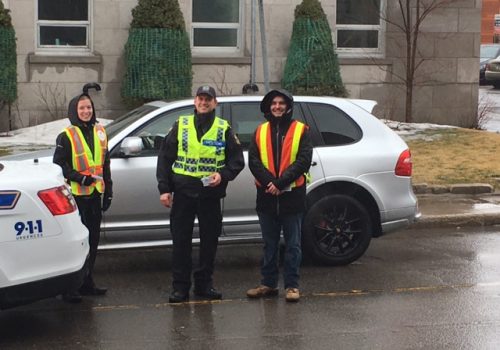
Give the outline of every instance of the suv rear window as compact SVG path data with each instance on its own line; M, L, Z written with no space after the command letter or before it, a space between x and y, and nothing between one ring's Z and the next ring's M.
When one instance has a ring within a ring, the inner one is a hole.
M345 113L339 109L331 105L314 103L309 103L308 106L312 113L316 125L321 135L325 145L343 145L356 142L360 140L362 136L362 132L359 126Z

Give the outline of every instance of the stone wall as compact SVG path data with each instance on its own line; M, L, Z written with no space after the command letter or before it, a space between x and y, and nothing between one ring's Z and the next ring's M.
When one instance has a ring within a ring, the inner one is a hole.
M121 80L124 72L123 52L131 19L131 10L136 4L136 0L93 0L93 55L89 57L63 57L35 55L35 0L3 1L10 8L17 36L19 99L13 107L15 128L22 127L64 117L67 103L71 97L79 93L83 84L92 81L98 81L103 88L101 93L93 93L99 117L113 118L125 112L120 95ZM431 122L469 126L477 112L481 4L480 0L459 0L445 8L437 10L424 24L421 42L422 55L428 60L422 66L419 85L415 89L415 103L414 120L420 122ZM354 58L340 57L341 71L344 82L353 98L375 99L380 103L375 112L378 116L398 120L404 118L404 93L398 76L404 72L402 43L404 39L394 26L386 25L385 55L374 57ZM193 92L199 84L210 84L216 87L220 94L240 94L244 84L248 83L250 75L251 0L244 0L245 28L242 53L239 57L193 57ZM265 15L270 81L272 87L279 86L291 35L295 7L301 0L265 0ZM259 26L257 20L256 78L261 94L264 90L262 60ZM322 0L322 5L331 24L335 21L335 0ZM186 19L186 26L190 28L191 0L179 0ZM388 0L387 12L393 19L398 17L395 0ZM3 115L0 120L0 130L6 130L6 119Z
M468 127L474 124L477 113L480 31L481 1L467 0L453 2L446 7L435 10L423 23L419 40L420 58L424 59L416 74L413 121L418 122L430 122ZM396 120L403 120L404 112L404 98L395 99L390 96L405 96L400 84L402 80L397 77L404 76L405 58L405 37L395 26L387 25L386 58L392 61L392 78L389 83L385 100L384 113L394 115ZM394 2L387 10L392 18L399 16L399 10Z

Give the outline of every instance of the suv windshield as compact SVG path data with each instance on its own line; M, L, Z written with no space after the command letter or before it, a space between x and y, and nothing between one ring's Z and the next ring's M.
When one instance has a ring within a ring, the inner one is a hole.
M129 125L142 117L147 114L157 109L158 107L148 105L144 105L137 108L118 118L106 126L106 132L109 138L113 137L122 130Z

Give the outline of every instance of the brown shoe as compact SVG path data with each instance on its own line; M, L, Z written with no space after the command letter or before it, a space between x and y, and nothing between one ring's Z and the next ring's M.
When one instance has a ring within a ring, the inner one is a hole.
M285 298L287 302L295 302L299 301L300 297L300 294L299 289L295 288L287 288L286 290L286 294Z
M248 298L258 298L270 296L274 296L278 295L278 288L273 288L263 285L258 286L258 287L248 290L246 294Z

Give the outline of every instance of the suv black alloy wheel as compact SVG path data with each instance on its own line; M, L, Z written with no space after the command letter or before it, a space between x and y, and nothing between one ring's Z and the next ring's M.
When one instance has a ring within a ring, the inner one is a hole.
M368 247L372 236L371 231L371 222L369 214L363 205L356 199L350 196L341 194L335 194L326 196L322 198L310 207L305 217L303 231L303 242L305 253L309 254L315 261L328 265L346 265L361 257Z

